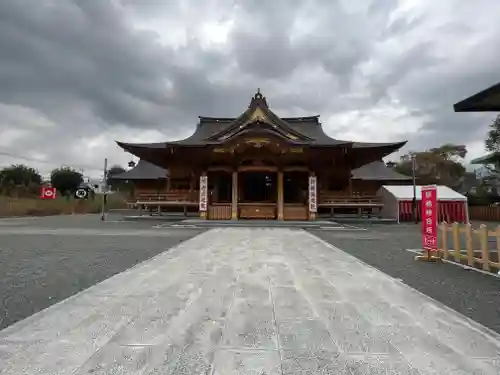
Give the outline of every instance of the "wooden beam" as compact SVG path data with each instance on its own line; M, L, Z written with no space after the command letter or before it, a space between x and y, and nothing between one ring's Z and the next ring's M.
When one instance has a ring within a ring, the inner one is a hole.
M278 167L274 166L264 166L266 165L259 166L255 166L249 165L247 166L239 166L237 170L239 172L253 172L251 171L260 172L265 171L272 172L276 172L278 171Z

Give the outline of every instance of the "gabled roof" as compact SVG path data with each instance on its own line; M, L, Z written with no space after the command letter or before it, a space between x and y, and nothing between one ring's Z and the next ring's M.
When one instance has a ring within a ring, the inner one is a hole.
M247 110L237 117L199 117L199 122L194 133L186 139L170 142L146 144L134 144L117 142L119 146L130 152L138 151L142 148L150 148L153 153L163 148L182 146L189 147L203 147L207 145L217 145L225 142L233 137L241 134L246 131L257 128L261 131L271 132L285 139L292 144L319 147L336 147L341 146L357 148L385 148L384 154L391 153L402 147L407 142L385 143L366 143L341 140L330 137L325 133L319 120L319 115L300 117L290 117L280 118L270 109L264 96L258 91L253 97Z
M365 165L359 168L352 171L352 179L366 180L389 181L402 181L411 180L412 177L401 174L395 171L391 168L387 167L383 161L379 160Z
M168 179L168 171L162 168L141 159L135 167L123 173L116 175L111 178L114 180L153 180Z
M261 94L259 90L251 100L247 110L235 119L225 128L211 136L208 140L224 140L244 129L249 125L256 122L261 122L266 123L274 127L278 131L291 132L290 139L294 140L298 139L303 140L311 140L292 129L288 124L273 113L269 108L265 97Z
M454 112L475 112L496 111L500 111L500 82L459 102L454 105Z

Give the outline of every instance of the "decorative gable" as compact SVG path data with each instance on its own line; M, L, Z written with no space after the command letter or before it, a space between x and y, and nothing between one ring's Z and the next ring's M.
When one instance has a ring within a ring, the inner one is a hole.
M240 116L234 120L232 124L225 129L214 136L212 140L224 141L234 136L243 131L247 131L253 128L260 130L264 130L265 129L273 132L280 136L292 141L310 141L311 139L304 135L299 133L292 128L283 120L277 116L268 108L266 100L258 89L258 91L252 99L248 109Z

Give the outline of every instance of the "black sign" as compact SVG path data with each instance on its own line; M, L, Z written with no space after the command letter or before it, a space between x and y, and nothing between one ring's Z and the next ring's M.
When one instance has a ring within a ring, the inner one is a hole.
M78 188L75 192L75 198L78 199L87 199L89 194L88 189L84 188Z

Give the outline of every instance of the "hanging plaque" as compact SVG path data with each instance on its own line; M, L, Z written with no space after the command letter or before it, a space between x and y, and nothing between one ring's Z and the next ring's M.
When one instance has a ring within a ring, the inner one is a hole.
M201 177L200 175L199 204L199 211L203 212L207 211L208 191L208 179L206 175L202 175Z
M315 176L310 176L309 179L309 211L313 213L317 213L317 177Z

